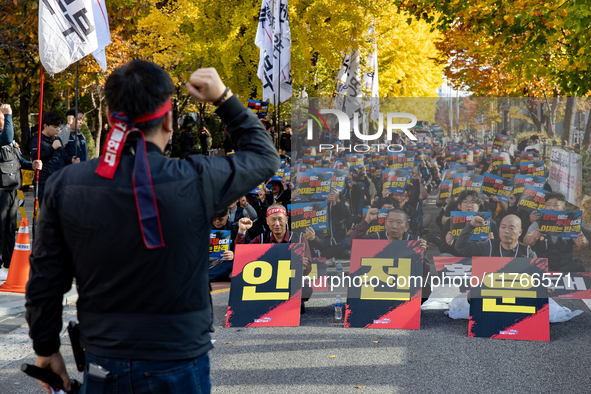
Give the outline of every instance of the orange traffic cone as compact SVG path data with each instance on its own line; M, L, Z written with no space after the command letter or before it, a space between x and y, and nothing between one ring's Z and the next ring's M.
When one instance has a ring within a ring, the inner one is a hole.
M8 292L25 293L26 289L26 285L28 281L30 268L29 259L31 252L29 233L28 220L23 218L20 225L12 258L6 282L0 286L0 291Z

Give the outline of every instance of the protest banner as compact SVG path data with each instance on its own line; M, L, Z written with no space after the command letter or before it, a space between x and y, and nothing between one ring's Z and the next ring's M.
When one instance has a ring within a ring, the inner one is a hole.
M310 280L306 279L304 281L305 284L309 286L314 290L321 291L328 291L328 282L327 269L326 258L313 257L311 263L311 272L303 278L310 278Z
M333 174L331 188L336 188L339 193L342 193L344 190L345 182L347 178L347 171L343 169L335 169L334 171L333 169Z
M484 225L480 227L475 228L471 237L470 240L475 241L482 241L487 240L489 232L491 234L491 222L492 212L468 212L452 211L450 219L451 221L450 229L455 240L459 237L461 232L467 224L472 220L474 216L481 216L484 220Z
M454 174L452 190L452 196L455 200L463 190L474 190L481 194L484 178L484 176L480 175L473 174L467 173L457 173L459 174Z
M378 209L378 217L375 219L371 221L370 226L367 232L367 234L373 233L377 233L385 230L385 222L387 214L390 210L391 209ZM364 218L367 213L368 209L367 208L363 208L363 214Z
M333 174L332 172L321 172L314 170L303 173L297 173L297 190L300 195L310 199L317 199L322 200L326 199L331 189L331 185Z
M575 239L581 233L582 227L582 210L574 211L555 211L543 209L539 210L541 216L539 220L540 231L545 234L551 233L553 235L558 235L564 239Z
M515 175L519 172L519 170L518 166L514 165L506 165L506 164L500 166L501 173L501 177L504 178L510 179L514 179Z
M520 162L536 161L535 160L535 159L540 157L540 154L535 152L521 152L520 157Z
M301 294L304 248L304 244L282 244L260 244L236 245L236 251L233 265L231 286L226 321L226 327L261 327L298 326L300 319Z
M420 311L422 286L423 258L423 250L420 246L420 241L358 240L353 240L347 298L347 303L345 313L345 327L420 329Z
M364 164L363 155L359 154L346 154L345 157L345 161L349 167L349 168L357 166L361 166Z
M550 164L548 181L553 191L557 191L563 193L569 203L579 206L579 202L581 198L582 182L582 157L578 154L569 152L556 147L552 147L550 157Z
M265 186L264 184L261 184L259 185L255 188L248 193L250 194L258 194L259 190L264 190Z
M388 189L391 193L404 194L406 190L406 186L410 179L410 171L406 170L398 169L387 169L382 171L382 175L383 189Z
M542 159L538 161L524 162L520 162L520 174L524 175L537 176L546 176L545 163Z
M310 227L316 231L328 230L328 203L324 201L322 202L313 202L290 204L289 207L291 226L291 232L295 231L304 232L306 228Z
M395 169L410 169L414 167L415 161L415 153L407 150L408 151L395 153L391 152L388 152L388 156L390 163L390 168Z
M230 251L231 245L231 230L210 230L210 246L209 248L210 258L221 258L224 252Z
M493 152L494 146L489 144L490 145L486 145L482 146L482 148L485 152L484 156L491 156Z
M495 152L496 153L492 153L492 166L497 167L499 167L504 164L510 164L506 162L506 158L501 153Z
M471 289L469 331L468 337L479 337L505 339L546 341L550 341L548 293L543 279L548 277L546 259L472 257L472 277L481 278L480 285Z
M514 181L506 178L499 177L495 175L489 173L485 173L484 176L482 191L485 195L490 196L496 196L500 201L507 202L509 201L509 196L513 189L514 185Z
M553 273L551 279L552 285L548 287L552 290L551 297L553 298L570 299L591 299L591 272L569 272L567 273Z
M538 189L542 189L546 182L546 177L528 175L516 174L514 181L513 193L518 200L525 189L525 185L530 185Z
M439 194L438 199L443 200L448 199L446 198L451 197L451 193L453 185L453 181L442 181L439 186Z
M525 185L524 191L519 201L518 206L522 209L530 213L537 210L545 209L545 195L549 193L548 191L541 189L536 188L530 185Z
M316 156L305 156L303 159L303 163L307 165L311 168L312 168L316 165L317 161L317 160ZM320 158L318 161L321 162Z
M500 148L502 147L509 148L511 145L511 137L504 135L500 134L496 134L495 137L493 145Z

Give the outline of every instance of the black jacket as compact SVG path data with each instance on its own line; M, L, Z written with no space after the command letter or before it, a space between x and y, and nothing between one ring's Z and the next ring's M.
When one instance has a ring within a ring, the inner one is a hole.
M180 138L180 145L181 151L186 152L188 152L192 150L193 142L193 136L190 131L185 131L181 133Z
M279 157L257 117L234 96L227 100L216 112L225 123L239 152L226 157L189 156L187 161L166 159L157 146L147 142L147 154L160 217L165 246L149 250L144 246L131 179L134 159L131 154L123 155L113 181L95 175L98 159L68 167L51 177L46 185L44 202L31 255L31 272L26 295L27 318L35 352L45 357L59 350L63 294L69 290L75 276L79 297L77 304L81 342L85 349L99 356L129 359L162 360L177 360L198 357L212 348L210 337L211 314L208 273L210 224L215 214L273 175L280 165Z
M49 176L65 167L67 164L71 164L72 156L69 156L63 146L55 150L52 145L55 140L59 140L59 137L48 137L41 133L41 147L40 160L44 163L39 175L39 183L44 184ZM29 142L29 147L31 158L36 161L37 158L37 149L38 135L36 132Z
M288 134L284 132L285 133L282 133L280 140L280 148L288 152L291 152L291 134Z

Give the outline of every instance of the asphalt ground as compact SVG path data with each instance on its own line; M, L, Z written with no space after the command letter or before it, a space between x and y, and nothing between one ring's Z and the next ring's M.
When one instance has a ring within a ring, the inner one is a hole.
M295 392L328 393L552 393L590 393L591 385L589 356L591 352L591 310L582 300L558 300L558 304L585 312L567 322L550 324L550 342L541 342L475 338L468 338L468 320L452 320L440 310L422 310L420 330L402 330L345 328L333 323L335 298L338 293L346 300L346 289L340 288L325 292L316 291L306 305L306 313L301 316L300 327L258 328L224 328L229 295L227 284L216 284L213 293L216 332L212 334L215 348L210 352L212 393L291 393ZM11 326L0 331L0 394L41 393L38 384L19 370L23 362L34 363L34 356L22 314L0 317L0 327ZM68 339L64 332L62 349L71 377L82 378L76 371ZM75 319L75 306L64 307L63 322ZM425 212L435 216L438 211L429 199ZM430 245L429 254L437 254L437 249ZM334 273L334 268L328 268L329 274Z

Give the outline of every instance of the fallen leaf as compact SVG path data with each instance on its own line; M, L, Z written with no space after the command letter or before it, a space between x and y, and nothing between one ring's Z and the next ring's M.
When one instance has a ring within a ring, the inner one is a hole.
M378 341L373 341L373 343L377 343L375 344L379 343L379 339Z
M226 344L232 344L234 343L230 341L226 341L221 343L225 345Z
M362 386L355 386L356 389L362 389Z
M327 346L328 345L324 345L321 349L325 349Z
M326 358L336 358L336 355L332 355L330 356L326 356Z

